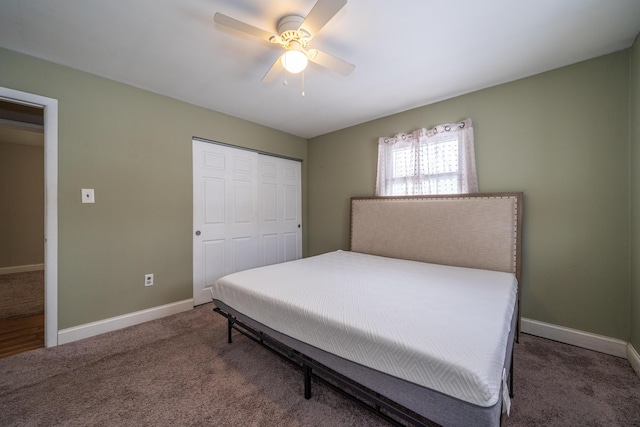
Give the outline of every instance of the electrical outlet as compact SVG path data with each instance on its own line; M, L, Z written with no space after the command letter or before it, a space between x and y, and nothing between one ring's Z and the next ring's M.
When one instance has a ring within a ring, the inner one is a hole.
M145 286L152 286L154 283L154 275L152 274L147 274L143 277L145 277Z

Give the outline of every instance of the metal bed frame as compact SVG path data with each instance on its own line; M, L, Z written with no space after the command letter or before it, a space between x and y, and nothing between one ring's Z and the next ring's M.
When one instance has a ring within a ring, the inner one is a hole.
M216 307L213 311L228 319L228 343L232 344L232 330L236 331L303 371L304 391L304 398L308 400L312 397L311 387L313 379L338 393L395 426L405 426L392 416L393 415L416 426L429 426L406 409L390 403L379 394L355 383L309 357L285 345L266 334L251 327L240 321L235 317Z
M341 358L282 334L240 313L218 300L213 299L216 307L213 311L227 319L228 343L232 343L232 332L236 331L292 364L303 371L304 389L304 399L311 399L311 380L314 379L330 388L395 426L406 426L401 421L420 427L432 426L434 422L425 414L419 414L394 398L409 393L415 394L419 397L435 398L434 406L452 398L440 393L405 381ZM516 330L518 315L516 303L512 320L512 326L505 355L504 366L509 374L509 395L513 399L513 353L517 335ZM479 416L477 420L486 419L495 410L502 414L502 398L492 407L484 408L457 400L458 404L462 404ZM446 424L464 425L456 413L445 415ZM388 390L400 389L401 395L389 395ZM356 375L349 375L348 370L356 366ZM371 382L363 386L362 378Z

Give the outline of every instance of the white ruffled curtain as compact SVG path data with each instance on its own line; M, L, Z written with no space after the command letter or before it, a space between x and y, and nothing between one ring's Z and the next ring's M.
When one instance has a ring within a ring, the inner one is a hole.
M398 134L394 137L379 137L377 182L376 185L376 196L435 194L478 193L478 187L475 160L473 129L471 118L455 123L438 125L431 129L419 129L409 134Z

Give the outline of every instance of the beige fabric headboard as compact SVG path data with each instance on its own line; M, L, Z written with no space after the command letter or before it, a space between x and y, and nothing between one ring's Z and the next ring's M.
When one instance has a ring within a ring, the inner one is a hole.
M351 227L350 246L352 251L382 256L457 266L477 268L515 273L521 283L522 192L514 193L484 193L468 195L359 198L351 198Z

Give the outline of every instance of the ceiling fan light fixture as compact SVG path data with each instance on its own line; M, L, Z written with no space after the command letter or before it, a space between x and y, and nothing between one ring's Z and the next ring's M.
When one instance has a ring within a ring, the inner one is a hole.
M302 71L307 67L308 61L307 57L301 50L291 49L286 52L282 55L281 60L282 64L286 70L290 73L294 74L298 73Z
M284 71L295 75L306 69L309 61L322 67L336 72L345 76L349 75L354 69L354 65L324 52L308 48L313 36L322 29L338 12L347 2L347 0L316 0L315 4L305 18L299 15L284 15L277 23L277 34L271 33L220 13L216 12L213 20L218 24L270 42L283 48L285 52L276 59L261 80L265 83L271 83Z

